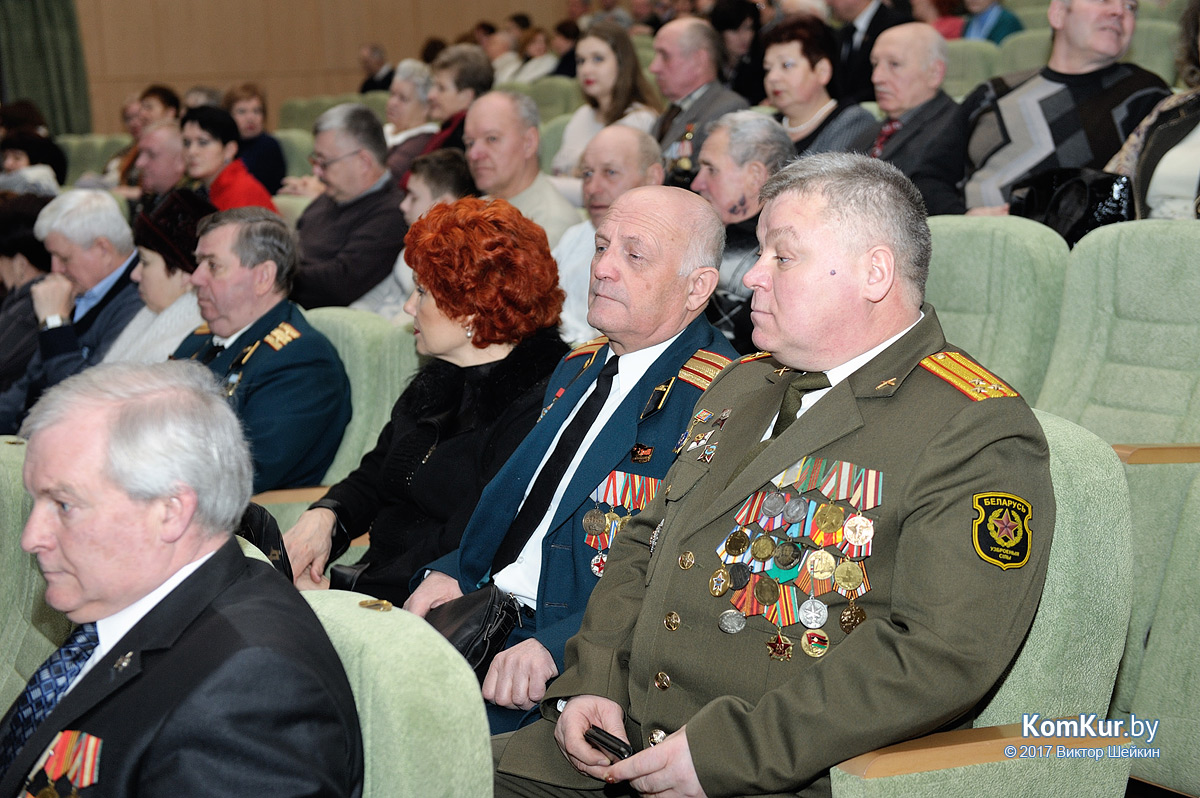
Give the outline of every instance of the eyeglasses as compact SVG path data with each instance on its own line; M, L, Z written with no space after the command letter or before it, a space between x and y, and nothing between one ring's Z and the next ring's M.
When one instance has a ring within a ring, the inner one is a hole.
M361 148L352 151L336 157L327 159L318 157L315 153L311 153L306 157L312 167L327 170L330 165L361 152Z

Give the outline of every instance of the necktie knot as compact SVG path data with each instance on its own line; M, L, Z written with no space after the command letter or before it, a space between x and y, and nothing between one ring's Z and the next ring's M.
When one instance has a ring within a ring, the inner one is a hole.
M870 157L877 159L881 157L883 149L887 142L902 126L901 120L895 119L889 119L882 124L879 133L869 153Z
M823 372L800 372L793 378L782 400L778 418L771 437L776 439L794 422L801 408L803 397L811 392L831 387L827 375Z

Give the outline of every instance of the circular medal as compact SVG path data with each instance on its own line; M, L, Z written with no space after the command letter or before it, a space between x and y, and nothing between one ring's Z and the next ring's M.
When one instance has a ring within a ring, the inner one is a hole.
M808 656L815 658L819 658L824 656L828 649L829 643L829 639L822 631L815 629L805 630L801 638L801 647Z
M613 530L615 524L619 523L621 517L613 511L611 510L604 515L605 531Z
M670 631L675 631L679 629L681 623L681 619L678 613L672 611L667 613L664 618L664 626Z
M733 590L740 590L746 587L749 582L751 573L749 567L742 563L733 563L728 566L728 570L730 575L730 585Z
M742 613L735 609L730 609L721 613L718 618L718 626L720 630L728 634L735 634L743 630L746 624L746 618Z
M763 605L771 605L776 603L779 599L779 584L772 578L764 576L756 582L754 589L754 595L756 600Z
M685 551L678 558L679 567L684 570L692 568L695 562L694 554L689 551Z
M836 568L834 572L834 581L838 586L847 591L856 591L863 582L863 573L859 563L847 560L843 560Z
M773 556L775 564L779 567L785 569L790 569L797 563L800 557L800 548L794 542L788 541L784 541L776 546Z
M592 572L597 578L602 577L606 563L607 557L607 551L600 551L591 559L590 566Z
M828 618L828 608L824 603L814 597L811 597L801 604L799 612L799 617L803 625L810 629L816 629L822 627L826 622Z
M807 561L806 566L810 575L816 579L828 579L833 575L836 563L834 557L828 551L822 550L816 550L811 553Z
M855 546L863 546L867 544L873 539L874 530L873 521L861 515L855 515L845 521L843 528L843 534L845 539Z
M807 514L807 508L808 502L804 499L798 497L787 502L784 507L782 513L783 519L790 524L803 521Z
M714 572L710 578L710 593L715 597L722 597L729 589L731 580L729 571L722 565Z
M740 527L729 534L725 542L725 550L727 554L734 556L739 556L745 552L748 548L750 543L749 536L745 531L745 527Z
M582 520L583 528L588 535L600 535L607 531L605 523L605 514L596 507L586 512Z
M785 507L787 501L784 494L776 491L766 496L761 506L762 513L768 517L774 517L779 515Z
M814 523L821 532L831 535L837 532L842 526L845 515L845 509L835 504L821 504L814 514Z
M686 172L690 172L692 167L692 163L690 158L685 156L678 159L676 163L677 168Z
M751 553L754 559L764 562L771 558L776 548L775 540L769 534L763 534L756 538L750 548Z
M848 635L859 625L866 619L865 611L861 607L856 604L851 604L842 610L839 624L843 632Z

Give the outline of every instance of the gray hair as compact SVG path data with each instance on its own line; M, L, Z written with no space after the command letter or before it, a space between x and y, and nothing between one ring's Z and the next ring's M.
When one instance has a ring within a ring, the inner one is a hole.
M682 20L685 24L680 41L685 52L690 53L700 50L705 52L709 55L711 66L715 73L719 73L726 59L725 48L721 35L707 20L696 18L687 18Z
M250 268L268 260L276 263L275 288L286 295L290 293L298 258L295 237L281 218L265 208L249 206L230 209L209 215L200 220L196 230L197 239L223 226L234 224L239 227L232 248L244 268Z
M418 102L423 106L428 106L428 94L433 81L431 69L424 63L416 59L408 58L397 63L392 82L403 81L409 82L414 88Z
M823 153L799 157L769 179L760 191L760 200L765 204L784 194L807 196L820 195L826 202L825 215L833 219L844 237L842 242L863 249L879 244L887 245L895 256L898 273L907 283L918 306L923 299L931 252L931 237L924 203L919 191L901 171L888 162L853 153Z
M728 155L740 167L754 161L762 162L770 174L774 174L795 156L795 146L782 125L770 116L750 110L743 110L725 114L709 124L706 135L710 136L718 130L727 130L729 135Z
M386 161L387 147L382 125L373 112L364 105L356 103L343 103L328 109L318 117L313 127L314 136L326 131L334 131L352 140L354 144L367 152L381 165Z
M657 140L646 132L634 127L627 127L633 133L637 148L637 165L643 176L653 165L662 163L662 149Z
M209 369L188 360L150 364L116 363L95 366L67 379L47 391L28 413L20 432L27 439L42 430L63 423L74 411L103 407L110 410L106 458L102 472L132 499L143 502L175 495L181 485L190 487L197 495L196 524L211 537L235 529L250 500L253 471L248 447L239 421Z
M524 93L508 90L495 90L487 94L503 96L509 99L519 120L523 123L523 131L532 128L538 128L540 121L540 113L536 103L532 97Z
M89 247L99 238L107 239L119 253L126 255L132 252L134 246L131 229L114 197L106 191L90 189L74 189L65 192L54 199L41 210L34 225L34 236L43 243L49 234L57 233L83 249Z
M680 275L687 275L698 269L708 267L720 270L726 239L726 230L719 217L708 202L692 204L686 218L680 220L682 229L689 239L679 271Z

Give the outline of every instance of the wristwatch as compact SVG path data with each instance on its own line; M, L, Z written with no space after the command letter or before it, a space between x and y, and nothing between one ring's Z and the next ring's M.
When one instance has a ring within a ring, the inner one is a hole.
M41 327L42 330L49 330L61 327L66 323L64 317L58 314L52 314L47 316Z

